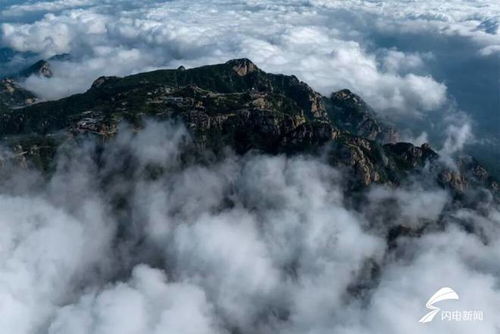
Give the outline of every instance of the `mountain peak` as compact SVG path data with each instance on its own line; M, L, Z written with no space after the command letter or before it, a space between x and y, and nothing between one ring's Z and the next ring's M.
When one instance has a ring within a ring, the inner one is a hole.
M97 88L101 87L106 84L110 82L114 82L118 80L119 78L115 76L102 76L98 78L92 83L91 88Z
M348 89L343 89L336 92L332 93L332 97L331 95L332 100L343 101L349 101L357 104L363 102L361 98L357 95L352 92Z
M241 58L243 59L234 59L227 62L225 63L228 65L232 66L232 69L240 76L245 76L250 73L254 72L258 70L258 68L253 62L246 58Z
M53 75L53 73L49 62L45 60L40 60L19 73L20 76L26 78L32 75L35 75L40 77L51 78Z
M383 122L379 118L369 105L359 96L347 89L343 89L331 94L330 100L332 108L329 115L334 119L337 124L355 134L373 140L377 140L384 143L394 143L399 141L399 135L397 131Z

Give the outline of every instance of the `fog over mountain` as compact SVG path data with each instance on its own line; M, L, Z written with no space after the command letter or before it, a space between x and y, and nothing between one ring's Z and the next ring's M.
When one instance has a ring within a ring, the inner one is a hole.
M319 0L173 1L91 0L3 0L0 4L0 290L0 332L21 334L342 333L498 333L500 329L500 186L500 142L500 4L490 0L411 1ZM417 322L428 312L425 303L440 287L452 287L461 298L436 304L444 310L482 311L483 320L446 321L439 315L428 325Z
M484 333L496 333L500 325L497 313L500 303L498 260L500 215L497 204L483 202L477 210L455 207L448 193L437 187L426 188L418 179L398 189L374 186L358 210L346 203L342 174L320 158L275 156L250 154L242 157L231 154L215 164L183 167L179 159L189 136L183 126L154 122L137 134L125 129L105 147L98 165L91 158L95 145L91 140L66 149L59 155L57 171L48 181L33 171L9 171L7 181L3 181L0 202L2 208L1 295L1 327L12 333L369 333L381 331L387 333L468 333L472 330ZM473 323L437 321L425 327L416 322L425 312L425 300L445 283L460 292L460 309L482 309L485 321ZM400 225L415 229L426 228L422 237L401 236L393 246L387 246L387 231ZM150 177L149 164L166 170L160 177ZM132 158L134 168L125 175L118 173L129 165ZM116 209L117 199L125 203Z

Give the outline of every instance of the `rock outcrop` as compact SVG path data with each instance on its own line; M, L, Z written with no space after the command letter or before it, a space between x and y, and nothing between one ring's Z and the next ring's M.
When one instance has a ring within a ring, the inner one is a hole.
M44 60L41 60L23 70L17 75L20 77L25 78L29 77L33 75L40 77L50 78L53 77L53 72L51 66L49 62Z
M8 107L13 108L20 108L34 103L37 101L37 97L31 92L25 89L18 84L15 80L11 79L2 79L0 82L0 103Z
M338 125L348 130L352 133L366 138L372 140L376 140L385 143L394 143L399 141L399 135L395 129L386 125L378 119L374 111L357 95L346 89L331 94L329 101L329 115Z

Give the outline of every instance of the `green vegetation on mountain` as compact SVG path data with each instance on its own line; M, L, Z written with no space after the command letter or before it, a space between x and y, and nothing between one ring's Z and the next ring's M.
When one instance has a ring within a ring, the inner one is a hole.
M324 97L293 76L270 74L263 71L247 59L239 59L220 64L190 69L160 70L123 77L99 77L87 92L54 101L26 104L21 108L7 109L8 103L0 107L0 135L9 143L23 152L23 157L45 170L49 170L57 145L87 133L105 139L115 136L119 123L125 121L139 128L147 117L161 120L176 119L184 123L194 138L195 151L223 152L229 146L239 155L254 149L270 154L283 153L290 154L327 152L328 160L333 165L347 168L353 176L352 187L364 187L374 183L399 184L410 175L426 168L433 171L438 182L458 193L462 193L470 186L481 186L498 193L498 184L473 159L468 163L458 164L459 169L451 169L441 162L438 155L427 145L417 147L409 143L397 143L398 133L378 119L372 109L358 96L347 90L333 93L330 98ZM37 69L44 68L44 63L34 65ZM9 80L11 86L17 84Z

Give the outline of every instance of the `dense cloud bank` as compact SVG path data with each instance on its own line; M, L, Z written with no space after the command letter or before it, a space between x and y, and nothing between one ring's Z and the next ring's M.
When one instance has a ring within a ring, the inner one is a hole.
M26 3L8 7L1 12L6 22L1 26L3 44L19 51L31 51L48 57L68 52L75 57L74 62L65 62L55 65L56 77L48 82L34 78L27 82L27 87L49 98L59 97L87 89L95 78L104 74L124 75L153 68L179 66L196 66L244 57L250 58L265 70L296 75L312 84L314 88L325 94L347 87L363 94L367 101L378 109L402 112L420 112L438 109L446 100L446 86L425 73L425 63L430 54L406 53L391 49L381 49L371 53L367 48L366 27L358 26L359 22L347 25L350 15L331 7L338 2L262 1L229 2L225 1L183 1L155 2L139 5L129 1L110 1L100 2L80 0ZM356 15L358 21L365 18L370 26L377 26L370 10L363 8ZM34 12L47 14L25 23L15 23L17 17L23 17ZM357 4L348 2L343 8L358 11Z
M404 32L411 38L411 34L458 36L474 41L477 54L489 56L498 52L500 45L498 30L499 7L488 1L469 2L457 0L438 5L431 2L415 2L391 1L387 2L349 1L251 1L231 2L222 0L214 1L156 1L140 4L130 1L105 1L79 0L71 1L22 2L3 8L2 44L18 51L31 51L47 57L68 52L75 57L74 62L56 65L56 80L42 83L32 79L27 86L50 98L85 90L97 76L104 74L123 75L152 68L183 65L192 66L224 61L231 58L249 57L266 70L297 75L325 94L335 89L349 88L363 93L365 98L378 109L397 111L426 111L438 109L446 100L446 86L430 76L428 63L434 58L433 49L410 52L380 45L384 36Z
M486 201L476 210L454 207L447 192L417 181L397 190L381 187L368 191L362 205L353 208L343 191L343 175L319 158L304 156L287 157L251 154L241 157L231 154L210 163L187 163L183 154L191 142L183 126L151 123L139 133L123 127L116 138L103 145L91 140L79 140L60 149L56 172L47 180L33 171L11 170L4 164L0 190L0 302L0 328L6 332L22 334L208 333L469 333L472 329L481 333L497 333L500 323L497 312L500 307L499 227L500 215L498 208ZM460 294L460 301L443 307L483 310L485 319L480 322L450 322L438 320L425 326L417 322L426 312L425 301L442 286L450 286ZM400 237L388 247L386 237L389 229L399 225L424 230L423 237Z

